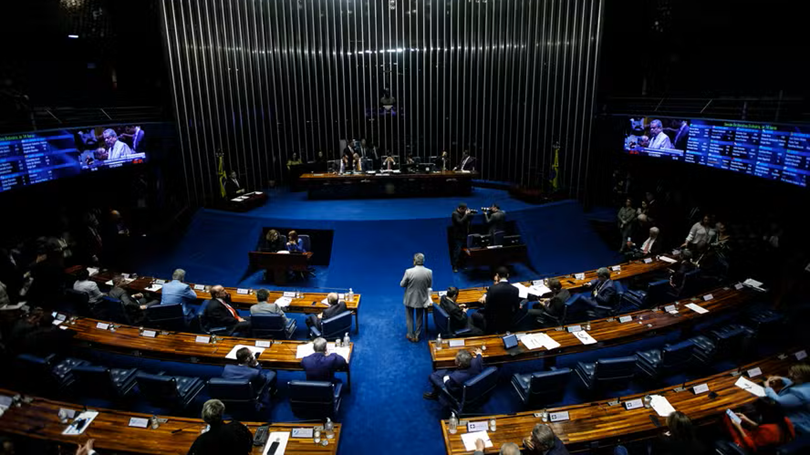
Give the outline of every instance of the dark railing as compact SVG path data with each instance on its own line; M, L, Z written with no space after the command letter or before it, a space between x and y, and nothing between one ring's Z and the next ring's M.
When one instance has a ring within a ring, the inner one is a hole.
M33 107L24 112L20 111L11 118L0 120L0 131L10 133L15 132L45 130L59 128L91 126L110 124L143 123L173 120L170 109L159 106L129 106L125 107L96 107L92 108L70 107Z
M799 97L776 96L778 97L726 97L704 98L668 97L612 97L602 100L603 113L614 114L646 115L655 114L665 116L695 118L711 118L784 123L805 122L810 121L810 111L805 100Z

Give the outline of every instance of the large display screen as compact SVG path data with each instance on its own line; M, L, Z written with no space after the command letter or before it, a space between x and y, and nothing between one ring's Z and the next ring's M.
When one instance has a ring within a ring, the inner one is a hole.
M146 131L137 125L117 126L119 125L36 132L0 136L0 191L4 191L71 176L141 163L145 162L147 154Z
M677 119L654 117L636 117L629 120L624 149L627 153L668 159L718 168L806 187L810 176L810 128L805 127L721 120L695 119Z

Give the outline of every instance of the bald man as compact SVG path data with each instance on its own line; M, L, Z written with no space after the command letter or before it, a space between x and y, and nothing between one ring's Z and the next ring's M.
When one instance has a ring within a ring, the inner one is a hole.
M230 304L231 299L229 293L220 285L216 285L210 288L211 298L204 303L204 315L209 327L227 327L230 334L238 333L243 334L249 334L250 330L250 322L241 317L234 308Z

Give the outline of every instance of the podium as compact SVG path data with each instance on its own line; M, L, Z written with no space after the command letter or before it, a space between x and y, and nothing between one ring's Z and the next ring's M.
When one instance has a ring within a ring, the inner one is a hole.
M280 285L286 284L287 280L287 270L307 272L309 261L313 254L312 252L300 253L291 253L287 254L281 253L250 251L248 254L251 268L256 268L265 270L268 276L272 276L273 284Z

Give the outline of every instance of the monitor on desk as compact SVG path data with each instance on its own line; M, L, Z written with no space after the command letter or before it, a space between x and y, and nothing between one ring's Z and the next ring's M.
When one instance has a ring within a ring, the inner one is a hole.
M506 246L513 246L521 244L521 236L519 235L509 235L503 237L503 245Z
M467 238L467 248L484 248L490 245L492 240L489 235L475 234L469 234Z

